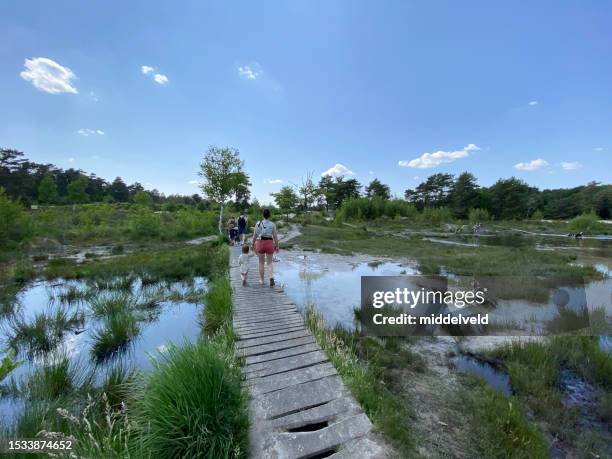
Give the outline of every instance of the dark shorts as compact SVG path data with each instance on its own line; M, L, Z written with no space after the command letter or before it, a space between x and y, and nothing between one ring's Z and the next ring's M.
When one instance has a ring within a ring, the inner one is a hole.
M239 227L239 229L238 230L240 235L245 234L247 233L246 229L246 225L245 227Z

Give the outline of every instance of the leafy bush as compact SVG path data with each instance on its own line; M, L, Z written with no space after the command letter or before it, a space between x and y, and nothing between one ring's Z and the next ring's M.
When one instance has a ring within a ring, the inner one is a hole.
M569 226L571 230L577 232L592 233L597 232L602 230L602 225L599 221L598 217L593 211L588 213L584 213L574 218L569 222Z
M4 189L0 187L0 247L10 247L31 237L32 235L32 229L31 220L29 216L18 202L11 201L4 193Z

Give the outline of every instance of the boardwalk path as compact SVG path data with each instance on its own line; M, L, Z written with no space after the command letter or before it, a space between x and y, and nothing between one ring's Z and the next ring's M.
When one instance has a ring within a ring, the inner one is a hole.
M252 260L248 286L242 287L237 266L239 247L233 247L232 252L231 273L234 307L233 326L239 338L236 344L236 351L245 358L244 376L251 396L249 412L251 422L250 439L251 458L299 458L322 457L345 458L379 458L388 457L387 449L372 431L372 425L343 384L340 377L305 325L302 317L295 306L281 289L258 285L256 259Z

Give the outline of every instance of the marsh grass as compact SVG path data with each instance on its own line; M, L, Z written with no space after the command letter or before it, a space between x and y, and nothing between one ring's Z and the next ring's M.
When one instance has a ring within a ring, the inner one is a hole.
M529 421L520 401L513 397L507 397L488 386L483 379L470 375L460 375L462 382L460 393L461 410L469 415L470 423L464 427L470 430L470 436L480 457L493 458L523 458L544 459L549 457L548 449L542 432Z
M31 321L27 320L24 315L18 316L13 316L10 321L10 325L8 335L8 345L14 349L23 350L31 357L40 354L48 353L56 347L62 340L66 332L83 324L85 317L83 312L77 309L70 309L62 305L59 305L41 313L37 313Z
M204 299L205 307L204 305L202 325L207 334L211 335L215 333L221 328L223 324L231 320L232 313L231 286L228 278L225 276L218 277L209 283L209 287Z
M331 330L326 327L323 317L311 307L306 309L306 323L320 345L326 353L338 372L365 412L375 425L390 441L402 457L414 457L416 453L415 439L410 424L412 415L410 407L393 395L381 377L382 369L372 362L360 358L350 334L340 329ZM391 348L397 343L392 343Z
M232 350L215 342L202 340L195 343L185 343L179 347L172 344L155 365L154 369L147 379L144 395L135 408L142 444L157 457L200 457L213 459L245 456L248 431L248 418L246 412L246 398L240 384L241 376L239 368L235 365Z
M572 337L554 337L545 342L537 342L515 343L488 353L489 357L499 359L507 368L515 393L532 411L536 418L546 423L550 432L575 448L580 449L587 435L589 439L588 443L592 453L603 457L612 453L611 442L612 438L605 427L591 428L586 432L579 421L580 414L577 409L568 407L564 402L567 395L560 389L563 369L572 370L581 377L598 387L599 398L598 403L600 419L605 423L607 402L612 395L612 355L599 347L598 337L582 336Z
M91 298L93 294L93 292L89 290L83 290L76 286L67 286L69 287L62 291L57 295L57 299L62 303L70 305L76 303L84 302Z
M533 247L484 246L476 247L451 246L423 240L422 236L402 237L392 234L360 229L346 226L339 227L310 225L302 228L302 234L292 242L307 249L345 255L360 253L372 254L378 256L415 258L422 274L439 274L442 270L449 271L460 276L473 276L486 279L492 284L490 289L496 297L506 299L525 298L532 301L546 301L550 293L549 289L557 286L578 285L586 279L600 279L602 275L590 266L579 266L572 264L575 260L575 255L553 251L537 250Z
M69 260L54 260L47 265L43 272L44 277L48 279L60 278L71 279L92 279L100 282L100 287L117 288L121 286L113 284L113 279L120 279L129 276L136 276L174 281L188 279L198 276L205 276L209 277L215 273L222 272L227 269L227 255L224 250L220 250L210 244L186 247L182 245L169 245L158 249L147 247L124 256L106 260L90 260L80 264L75 263Z
M131 294L126 292L114 292L107 294L101 294L91 299L89 303L89 307L95 317L102 318L109 317L116 314L125 313L130 311L135 303Z
M43 364L37 368L35 372L28 378L21 391L25 393L28 399L33 400L55 400L66 396L74 392L85 389L89 383L89 378L85 371L83 366L76 363L72 363L66 355L59 354L46 358Z
M115 356L119 353L126 350L130 344L140 333L140 329L137 318L129 312L123 311L112 314L104 320L104 327L100 329L96 329L92 334L93 344L91 350L92 357L98 362L103 361Z

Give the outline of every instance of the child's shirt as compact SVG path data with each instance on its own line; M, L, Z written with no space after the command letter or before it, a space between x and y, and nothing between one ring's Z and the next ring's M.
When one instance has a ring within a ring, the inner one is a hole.
M244 253L243 253L239 256L238 261L239 268L241 273L247 273L249 269L249 255Z

